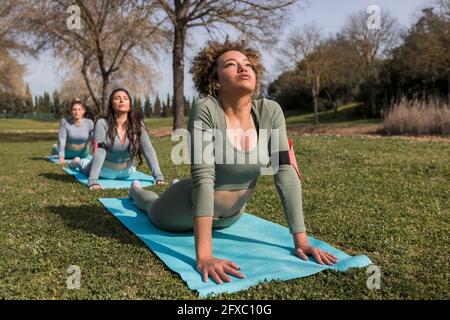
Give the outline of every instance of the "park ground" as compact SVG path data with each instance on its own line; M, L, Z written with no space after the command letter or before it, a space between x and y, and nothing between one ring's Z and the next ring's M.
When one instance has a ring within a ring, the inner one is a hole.
M369 290L366 283L369 275L366 269L352 269L346 272L325 271L309 277L285 281L264 282L245 291L213 297L221 299L449 299L450 143L449 137L388 137L380 133L381 121L351 119L345 108L336 119L325 113L321 115L322 124L313 126L311 114L287 115L288 132L294 143L298 163L303 175L303 206L308 234L323 240L352 255L365 254L381 269L381 290ZM198 299L197 294L189 290L179 276L170 270L135 236L124 228L96 199L103 197L126 197L126 190L105 190L93 192L83 187L59 167L45 160L52 144L56 142L57 121L47 122L19 119L0 119L0 248L0 299ZM171 118L146 120L166 180L189 176L189 166L172 166L170 160L171 147L176 143L170 140ZM272 177L262 176L259 181L255 194L247 206L247 212L286 226L282 209ZM67 290L67 267L77 265L82 269L81 289ZM158 194L167 186L152 187ZM144 164L139 170L150 172Z

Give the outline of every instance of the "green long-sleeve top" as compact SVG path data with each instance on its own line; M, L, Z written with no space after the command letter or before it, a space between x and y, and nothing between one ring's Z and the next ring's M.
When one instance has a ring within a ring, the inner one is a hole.
M190 134L190 151L193 204L196 217L203 216L214 216L214 190L240 190L252 188L256 185L257 179L262 173L266 174L272 172L276 186L291 233L305 232L301 193L301 183L292 165L286 164L277 165L279 152L289 151L285 120L281 107L277 102L265 98L254 101L252 105L252 115L259 127L257 144L252 150L246 151L237 149L230 141L226 134L226 122L224 110L215 98L209 96L197 101L191 111L188 124L188 130Z

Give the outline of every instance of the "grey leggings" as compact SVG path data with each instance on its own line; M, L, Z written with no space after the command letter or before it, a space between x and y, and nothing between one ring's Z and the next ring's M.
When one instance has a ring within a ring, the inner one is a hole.
M132 188L130 192L130 196L134 203L140 210L145 211L154 225L166 231L173 232L185 232L193 230L194 220L194 213L192 201L192 179L185 179L174 184L159 196L154 192L142 189ZM245 210L245 205L241 210L231 217L221 218L213 217L213 228L217 229L229 227L238 220Z

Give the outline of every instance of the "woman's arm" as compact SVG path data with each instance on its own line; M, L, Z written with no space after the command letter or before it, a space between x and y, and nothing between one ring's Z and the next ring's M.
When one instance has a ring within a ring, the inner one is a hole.
M193 204L194 208L194 229L197 269L202 275L203 280L207 282L210 275L216 283L228 282L232 279L226 274L231 274L244 279L244 275L238 271L241 268L229 260L214 258L212 251L212 229L214 210L214 190L215 172L213 142L213 135L212 130L214 126L211 112L207 107L204 100L198 101L191 111L188 127L191 139L190 151L191 161L191 169ZM206 149L211 152L205 152Z
M301 182L297 175L293 166L289 163L288 158L289 146L288 142L284 115L281 108L277 102L268 100L268 102L273 111L272 129L269 148L271 152L272 167L275 171L274 180L283 208L283 209L291 234L298 233L305 233L306 229L304 219L302 204L302 195Z
M204 217L198 217L194 218L194 232L195 240L196 260L201 261L212 257L212 224L213 218L208 216Z
M106 141L106 137L107 127L105 119L99 119L95 125L94 132L94 141L98 146L93 156L92 164L91 165L89 174L88 185L89 188L95 185L99 185L97 181L99 177L102 166L106 157L106 151L104 145Z
M212 277L216 283L221 284L223 281L228 282L232 281L228 274L231 274L241 279L246 277L239 271L240 267L234 263L228 260L215 258L212 254L212 224L213 218L209 216L203 217L196 217L194 221L194 229L196 253L197 269L202 275L203 281L208 282L208 276Z
M274 137L278 138L278 150L271 157L278 157L278 167L274 177L275 183L283 208L288 225L293 238L295 248L295 252L300 258L307 260L307 254L313 255L318 263L332 265L337 261L336 257L326 252L314 247L310 246L307 238L302 205L302 193L301 182L294 168L290 163L286 163L288 159L289 146L287 137L285 119L281 108L277 103L273 102L275 106L272 128L276 130L276 134L271 139L271 144L275 143L272 139Z
M142 152L147 163L152 172L153 177L158 181L164 181L164 178L160 168L157 156L147 131L144 125L143 125L142 129L140 142L142 150Z
M91 154L94 154L96 150L96 148L94 136L94 132L95 126L94 128L94 123L91 119L87 119L89 120L89 130L88 141L90 145Z
M214 194L215 172L215 163L213 146L213 137L212 130L214 126L212 117L207 107L204 103L198 103L192 108L188 124L188 129L190 136L190 159L191 163L190 170L191 171L193 203L195 217L199 217L208 216L212 218L214 214ZM204 152L208 150L211 152Z
M58 144L59 148L58 153L60 161L61 161L61 158L64 162L65 154L65 148L67 137L67 129L66 124L67 126L67 122L64 118L60 120L60 125L58 133Z

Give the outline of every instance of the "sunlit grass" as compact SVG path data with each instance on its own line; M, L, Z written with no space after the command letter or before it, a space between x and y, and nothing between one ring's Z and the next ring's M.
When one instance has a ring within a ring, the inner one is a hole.
M309 277L285 281L271 281L237 293L219 296L226 299L448 299L449 285L448 281L449 267L448 261L450 206L450 143L413 142L390 138L374 140L345 137L294 137L297 159L305 179L303 183L303 205L307 229L310 235L327 242L351 254L366 254L381 270L382 290L369 290L366 285L368 275L365 269L354 269L344 273L325 271ZM26 298L41 299L137 299L194 299L198 296L188 288L178 275L172 272L136 237L126 229L98 201L98 197L126 197L126 190L108 190L92 192L78 183L56 165L44 160L56 138L56 133L41 140L38 135L0 142L0 213L2 221L0 225L0 299ZM286 226L282 209L272 177L260 177L255 194L246 207L248 212ZM166 180L189 176L189 166L175 166L170 162L171 138L152 138ZM71 265L78 265L82 270L81 290L67 290L67 268ZM155 192L161 193L166 187L152 187ZM150 172L145 164L139 169Z

